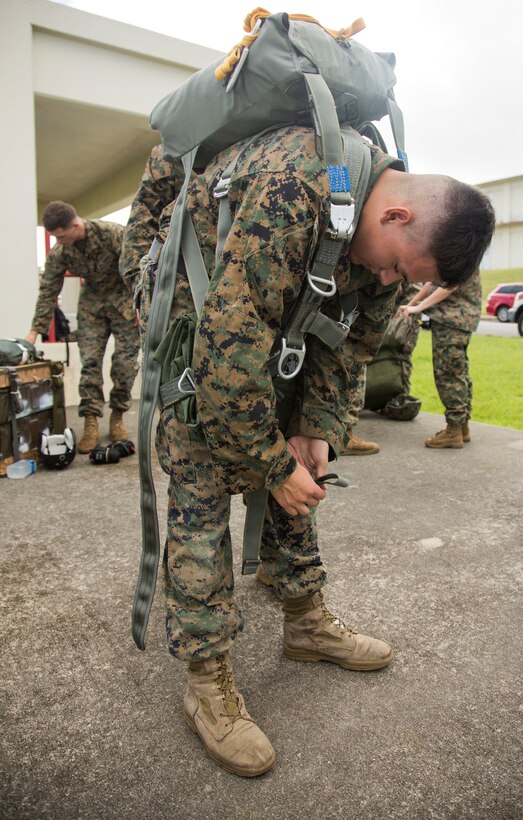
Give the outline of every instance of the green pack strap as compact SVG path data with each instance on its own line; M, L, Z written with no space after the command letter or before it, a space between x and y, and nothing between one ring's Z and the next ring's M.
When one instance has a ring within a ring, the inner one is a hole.
M407 154L405 148L405 140L404 121L402 112L393 97L387 96L387 107L393 135L397 148L398 157L403 161L405 167L405 171L409 171Z
M173 211L168 237L160 254L154 291L144 344L138 439L141 495L142 541L142 555L132 611L132 635L138 647L143 650L145 646L145 635L155 591L160 553L160 546L156 498L151 462L151 432L153 418L157 403L161 370L161 364L154 359L155 352L167 330L174 291L180 249L183 219L186 208L188 186L196 152L196 147L182 158L186 177Z

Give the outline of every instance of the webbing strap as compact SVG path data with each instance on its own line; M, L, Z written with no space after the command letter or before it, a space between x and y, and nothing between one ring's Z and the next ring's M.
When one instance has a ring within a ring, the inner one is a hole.
M242 574L251 574L255 573L259 560L259 549L261 541L265 517L265 511L269 493L267 489L260 489L249 494L246 498L247 509L244 527L243 542Z
M408 161L407 154L405 150L405 142L404 121L402 112L394 99L390 97L387 97L387 105L389 117L393 134L397 149L398 156L403 162L405 166L405 169L408 173Z
M199 316L202 310L203 302L209 286L209 277L203 259L199 243L196 234L190 213L187 210L184 215L181 243L182 251L192 296L196 312Z
M153 359L157 348L166 333L174 294L175 281L180 249L183 219L186 208L188 187L197 147L182 158L185 172L185 179L173 211L169 234L160 254L155 285L144 344L138 439L140 480L141 488L142 554L132 613L132 635L138 647L143 650L145 646L145 635L155 591L160 553L160 547L156 498L151 463L151 430L158 397L161 369L161 364Z
M343 166L343 149L338 118L331 91L323 77L319 74L303 74L309 93L317 135L320 141L322 158L326 166ZM344 193L331 192L331 201L336 204L344 204L351 201Z

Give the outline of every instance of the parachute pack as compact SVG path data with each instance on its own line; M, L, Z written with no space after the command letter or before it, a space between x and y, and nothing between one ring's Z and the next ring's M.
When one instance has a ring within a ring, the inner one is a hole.
M334 271L343 245L354 235L370 172L369 140L386 151L385 144L374 123L388 114L399 157L407 168L402 114L394 98L394 55L374 53L351 38L365 26L361 19L337 32L326 29L310 16L282 13L272 14L259 8L246 17L244 28L248 33L225 59L196 73L181 86L158 103L151 114L151 126L160 132L166 158L182 160L186 176L173 211L169 234L159 256L155 287L145 339L139 431L143 555L133 608L133 638L142 650L155 588L160 551L156 501L150 457L152 420L160 395L160 406L184 400L195 393L189 365L160 389L162 364L155 355L167 333L178 264L183 257L197 313L200 309L210 281L187 207L187 190L193 169L200 171L217 152L238 142L290 124L306 125L315 129L318 153L328 174L331 196L329 229L318 239L311 271L304 271L304 287L271 360L271 374L282 383L297 376L305 356L307 334L312 333L333 348L345 338L357 313L357 304L343 305L344 317L336 323L321 312L322 302L335 293ZM246 520L243 572L254 572L267 492L262 490L250 495ZM227 193L236 161L225 171L214 192L220 203L216 255L218 259L232 222Z

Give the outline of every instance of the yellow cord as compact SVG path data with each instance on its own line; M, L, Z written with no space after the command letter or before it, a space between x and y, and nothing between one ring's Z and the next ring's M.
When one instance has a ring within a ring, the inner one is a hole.
M217 80L222 81L226 79L240 59L243 49L251 46L258 36L258 32L246 34L241 41L229 53L221 65L215 69L215 76ZM362 18L359 18L348 27L337 32L333 30L325 28L314 18L308 15L294 14L290 14L288 19L307 22L319 25L331 36L338 40L346 40L365 28L365 24ZM258 7L246 16L243 27L245 32L253 32L257 22L268 17L272 14L261 7Z

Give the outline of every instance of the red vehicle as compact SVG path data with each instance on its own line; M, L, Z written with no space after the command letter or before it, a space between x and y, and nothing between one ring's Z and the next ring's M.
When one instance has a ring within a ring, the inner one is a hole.
M508 311L513 305L516 295L523 290L523 283L507 283L498 285L487 297L486 310L487 314L496 316L499 321L504 322L508 321Z

